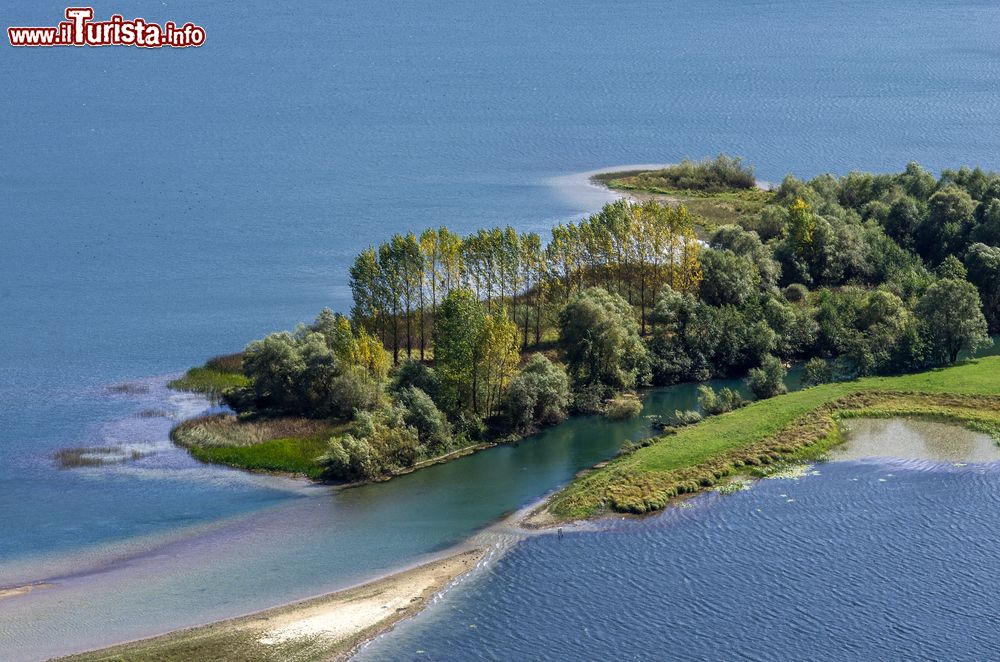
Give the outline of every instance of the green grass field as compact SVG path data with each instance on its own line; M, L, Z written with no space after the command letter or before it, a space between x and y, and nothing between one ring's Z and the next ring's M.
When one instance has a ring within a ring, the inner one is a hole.
M203 366L189 369L184 376L168 383L169 388L176 390L197 392L217 396L232 388L241 388L249 385L249 381L243 373L242 358L242 352L210 358Z
M759 466L820 453L838 440L835 419L844 416L917 416L956 421L1000 437L1000 357L988 357L954 367L898 377L884 377L824 385L760 401L733 412L710 418L577 478L550 501L548 510L559 519L576 519L595 515L608 510L640 513L663 508L671 498L715 484L720 478Z
M306 476L313 479L321 478L322 468L315 460L325 452L330 435L323 436L278 438L249 446L204 446L191 446L190 451L192 456L201 461L254 471L291 473Z
M200 461L219 464L252 471L289 473L319 479L324 469L316 460L326 451L330 437L344 432L348 425L303 418L286 418L243 421L231 415L215 415L187 420L172 430L171 436L175 443L188 449L194 457Z

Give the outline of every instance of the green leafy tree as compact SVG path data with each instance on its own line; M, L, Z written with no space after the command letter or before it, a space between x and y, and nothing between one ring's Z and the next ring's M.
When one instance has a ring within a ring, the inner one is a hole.
M980 299L976 287L967 281L951 279L942 279L931 285L917 303L915 311L922 324L930 359L940 363L955 363L962 349L972 352L991 343L987 331L987 323L982 312Z
M977 243L972 245L966 255L965 261L968 271L968 278L978 288L983 305L985 316L992 330L1000 330L1000 247L987 245L982 243Z
M470 291L465 289L455 289L448 293L439 308L434 331L435 370L441 385L441 400L449 413L456 414L461 411L477 412L481 406L478 363L482 358L482 338L486 316L482 305Z
M402 390L398 395L398 403L404 410L403 421L416 430L420 443L428 447L432 452L437 453L444 451L451 439L451 428L445 415L437 407L429 395L417 387L411 386Z
M513 378L505 395L504 410L511 428L517 430L528 430L537 425L550 425L560 422L566 418L571 399L568 376L562 368L554 364L542 354L533 354Z
M945 186L933 194L928 200L929 210L927 218L921 225L918 234L917 247L923 257L935 263L944 259L947 255L964 251L968 236L974 224L975 200L964 190L952 184Z
M583 386L599 384L612 388L631 388L648 380L649 374L648 355L630 306L622 297L599 288L590 288L571 299L560 314L560 345L566 357L568 370L576 385Z

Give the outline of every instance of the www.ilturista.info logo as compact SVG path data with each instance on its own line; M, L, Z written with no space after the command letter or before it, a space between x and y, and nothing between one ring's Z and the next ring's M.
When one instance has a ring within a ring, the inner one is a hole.
M9 27L7 31L10 44L16 47L92 46L133 46L145 48L171 47L176 48L199 47L205 42L206 34L205 29L189 22L181 26L171 21L161 25L148 22L142 18L126 20L120 15L112 15L109 21L93 22L94 12L91 7L70 7L65 10L66 20L53 27Z

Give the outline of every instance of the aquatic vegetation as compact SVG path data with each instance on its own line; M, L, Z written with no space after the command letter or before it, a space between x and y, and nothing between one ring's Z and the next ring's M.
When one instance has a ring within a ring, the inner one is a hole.
M149 386L145 384L127 383L122 383L109 386L108 391L118 394L133 395L141 395L149 392Z
M152 452L142 451L135 449L126 449L121 446L96 446L92 447L76 447L61 449L54 454L54 458L61 469L88 467L95 467L118 464L123 464L130 461L138 460L153 454Z

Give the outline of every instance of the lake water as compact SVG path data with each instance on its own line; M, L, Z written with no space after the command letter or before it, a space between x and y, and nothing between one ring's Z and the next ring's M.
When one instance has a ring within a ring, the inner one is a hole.
M631 3L627 11L598 1L559 4L433 2L353 4L307 1L288 7L253 1L238 4L177 1L159 5L123 0L96 11L198 23L208 30L204 48L185 50L3 48L0 138L0 404L0 586L59 578L59 587L0 601L0 647L16 659L145 634L315 593L432 554L565 481L577 469L611 453L634 429L598 438L601 428L582 423L552 433L557 442L484 453L476 480L498 471L489 491L461 481L459 463L381 487L329 496L302 485L200 466L165 441L168 426L205 404L163 391L168 376L266 333L312 317L322 306L347 309L346 267L358 249L396 233L444 223L459 231L501 223L540 231L598 207L605 194L565 184L565 175L616 164L672 161L724 151L745 156L764 180L850 169L896 170L913 158L934 169L968 163L1000 167L1000 53L996 33L1000 11L993 3L815 2ZM118 444L155 453L124 467L60 472L50 456L63 447ZM59 20L65 5L14 0L3 14L6 25L49 25ZM440 500L415 518L404 498L419 493ZM243 573L229 570L231 557L251 565ZM125 394L108 388L125 381L138 385ZM136 568L154 578L136 589Z
M898 421L851 422L861 449L891 444L908 459L854 459L819 464L794 477L762 480L735 494L707 493L647 519L604 521L585 531L529 537L488 569L468 577L427 610L361 650L358 661L506 659L751 660L995 659L1000 648L995 617L1000 605L997 539L1000 534L1000 450L990 438L947 426ZM972 460L989 451L992 463L941 462L936 453L954 454L956 441Z

